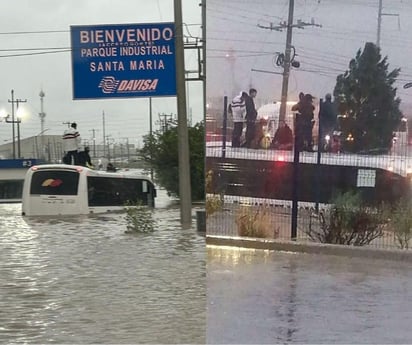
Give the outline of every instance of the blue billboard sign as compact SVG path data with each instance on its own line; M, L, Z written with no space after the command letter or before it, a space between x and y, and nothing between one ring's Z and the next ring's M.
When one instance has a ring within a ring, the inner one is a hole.
M176 84L174 23L154 23L148 24L95 25L91 26L71 26L72 71L73 85L73 99L119 98L165 96L176 96Z

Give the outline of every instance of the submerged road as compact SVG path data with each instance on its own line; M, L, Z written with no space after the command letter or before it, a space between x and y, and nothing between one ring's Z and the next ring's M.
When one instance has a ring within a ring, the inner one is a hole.
M208 301L207 320L207 344L267 344L290 343L323 343L328 344L347 343L368 344L386 343L391 344L410 343L412 336L412 275L410 271L410 264L402 262L321 255L260 251L233 248L213 247L207 249L208 256L207 267L207 297Z

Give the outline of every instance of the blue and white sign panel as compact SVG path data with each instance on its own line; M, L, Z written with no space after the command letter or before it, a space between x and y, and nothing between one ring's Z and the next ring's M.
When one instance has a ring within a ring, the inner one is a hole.
M169 96L176 96L175 50L174 23L153 23L148 24L95 25L91 26L71 26L72 69L73 79L73 99L121 98L136 97Z

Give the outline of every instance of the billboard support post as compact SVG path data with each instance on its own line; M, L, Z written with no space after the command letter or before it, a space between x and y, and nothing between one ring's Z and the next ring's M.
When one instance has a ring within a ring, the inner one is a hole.
M189 144L187 122L185 80L184 50L183 35L182 8L181 0L174 0L175 33L176 63L176 77L178 121L178 144L179 166L179 194L181 213L181 223L183 228L191 228L191 189L190 172L189 149Z

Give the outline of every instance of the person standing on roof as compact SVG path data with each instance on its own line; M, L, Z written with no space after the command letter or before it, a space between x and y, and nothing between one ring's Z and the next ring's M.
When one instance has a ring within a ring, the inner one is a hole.
M330 93L325 94L325 101L321 102L320 106L319 117L319 125L321 125L321 129L323 134L329 134L331 135L336 126L337 116L337 112L334 104L332 101L332 97Z
M65 153L65 156L67 164L75 164L75 165L79 164L78 152L81 150L81 138L79 133L77 130L77 124L72 122L69 129L65 130L62 138L63 140L63 149Z
M243 129L243 124L245 120L246 110L245 102L245 98L248 96L246 92L241 92L240 94L234 97L230 105L230 109L233 120L234 126L232 133L232 147L240 147L240 142Z
M249 95L247 96L245 100L246 110L246 118L247 124L245 138L246 136L246 141L245 145L248 149L252 147L252 141L254 140L255 136L256 121L257 115L257 111L255 107L254 100L257 94L257 90L253 88L252 87L249 91Z
M314 121L314 108L313 101L314 97L310 94L306 94L300 93L298 98L300 99L298 103L292 106L292 110L297 112L295 123L295 134L297 137L297 148L299 151L304 150L312 152L313 148L312 132Z

